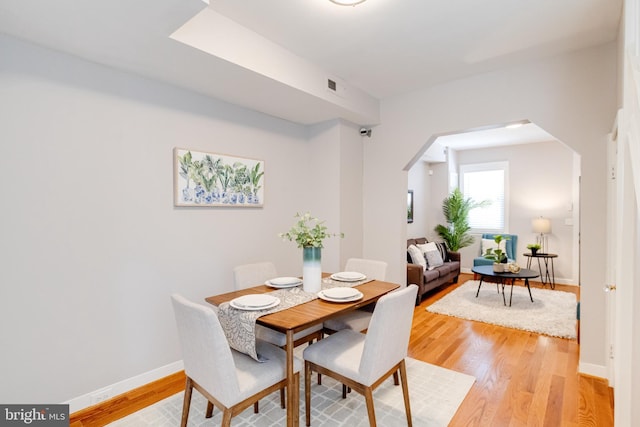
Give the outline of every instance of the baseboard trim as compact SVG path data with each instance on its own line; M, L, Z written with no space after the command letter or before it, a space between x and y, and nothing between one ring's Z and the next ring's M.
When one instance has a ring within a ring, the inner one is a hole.
M185 384L185 375L183 369L172 374L156 380L142 386L132 389L100 403L75 412L71 412L70 417L70 427L90 427L106 425L171 396L184 390Z
M115 397L131 391L137 388L148 384L181 371L184 369L182 360L180 360L153 370L102 388L62 403L70 405L70 414L102 403L111 400Z
M606 379L607 377L607 370L606 366L599 365L587 363L579 362L578 368L578 372L581 374L588 375L594 377Z

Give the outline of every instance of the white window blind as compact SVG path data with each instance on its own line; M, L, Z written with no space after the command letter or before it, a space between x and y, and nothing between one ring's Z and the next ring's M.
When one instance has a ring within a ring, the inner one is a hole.
M507 221L507 179L508 163L504 162L466 165L460 165L461 189L465 198L472 198L475 202L490 201L486 207L479 207L471 210L469 216L469 225L473 231L482 232L504 232Z

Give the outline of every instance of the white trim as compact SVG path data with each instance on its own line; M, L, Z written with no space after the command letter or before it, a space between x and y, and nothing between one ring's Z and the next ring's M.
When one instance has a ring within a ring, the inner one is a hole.
M69 412L73 413L86 408L95 404L92 399L97 393L111 398L165 377L180 371L184 369L183 361L180 360L161 367L121 381L117 383L103 387L78 397L74 398L62 403L70 405Z
M580 362L578 366L578 373L592 376L605 379L607 378L607 366Z

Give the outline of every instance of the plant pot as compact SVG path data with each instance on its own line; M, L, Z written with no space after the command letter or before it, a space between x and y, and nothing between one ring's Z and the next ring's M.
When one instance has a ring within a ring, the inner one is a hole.
M321 276L322 272L321 265L321 248L308 246L303 248L303 291L311 293L318 293L321 289Z
M537 253L538 249L534 248L531 248L533 249L529 249L531 250L531 253L534 257Z
M493 263L493 271L496 273L503 273L504 271L504 267L508 264L498 263Z

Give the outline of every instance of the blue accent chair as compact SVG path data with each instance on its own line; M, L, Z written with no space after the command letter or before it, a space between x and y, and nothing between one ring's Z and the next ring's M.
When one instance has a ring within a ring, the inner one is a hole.
M517 252L517 235L496 233L496 234L490 234L486 233L482 235L482 239L487 239L494 240L495 235L500 234L504 237L507 238L506 243L506 250L508 262L516 262ZM475 266L490 265L494 264L492 260L485 258L482 253L479 257L474 258L473 265ZM482 248L481 244L479 248Z

